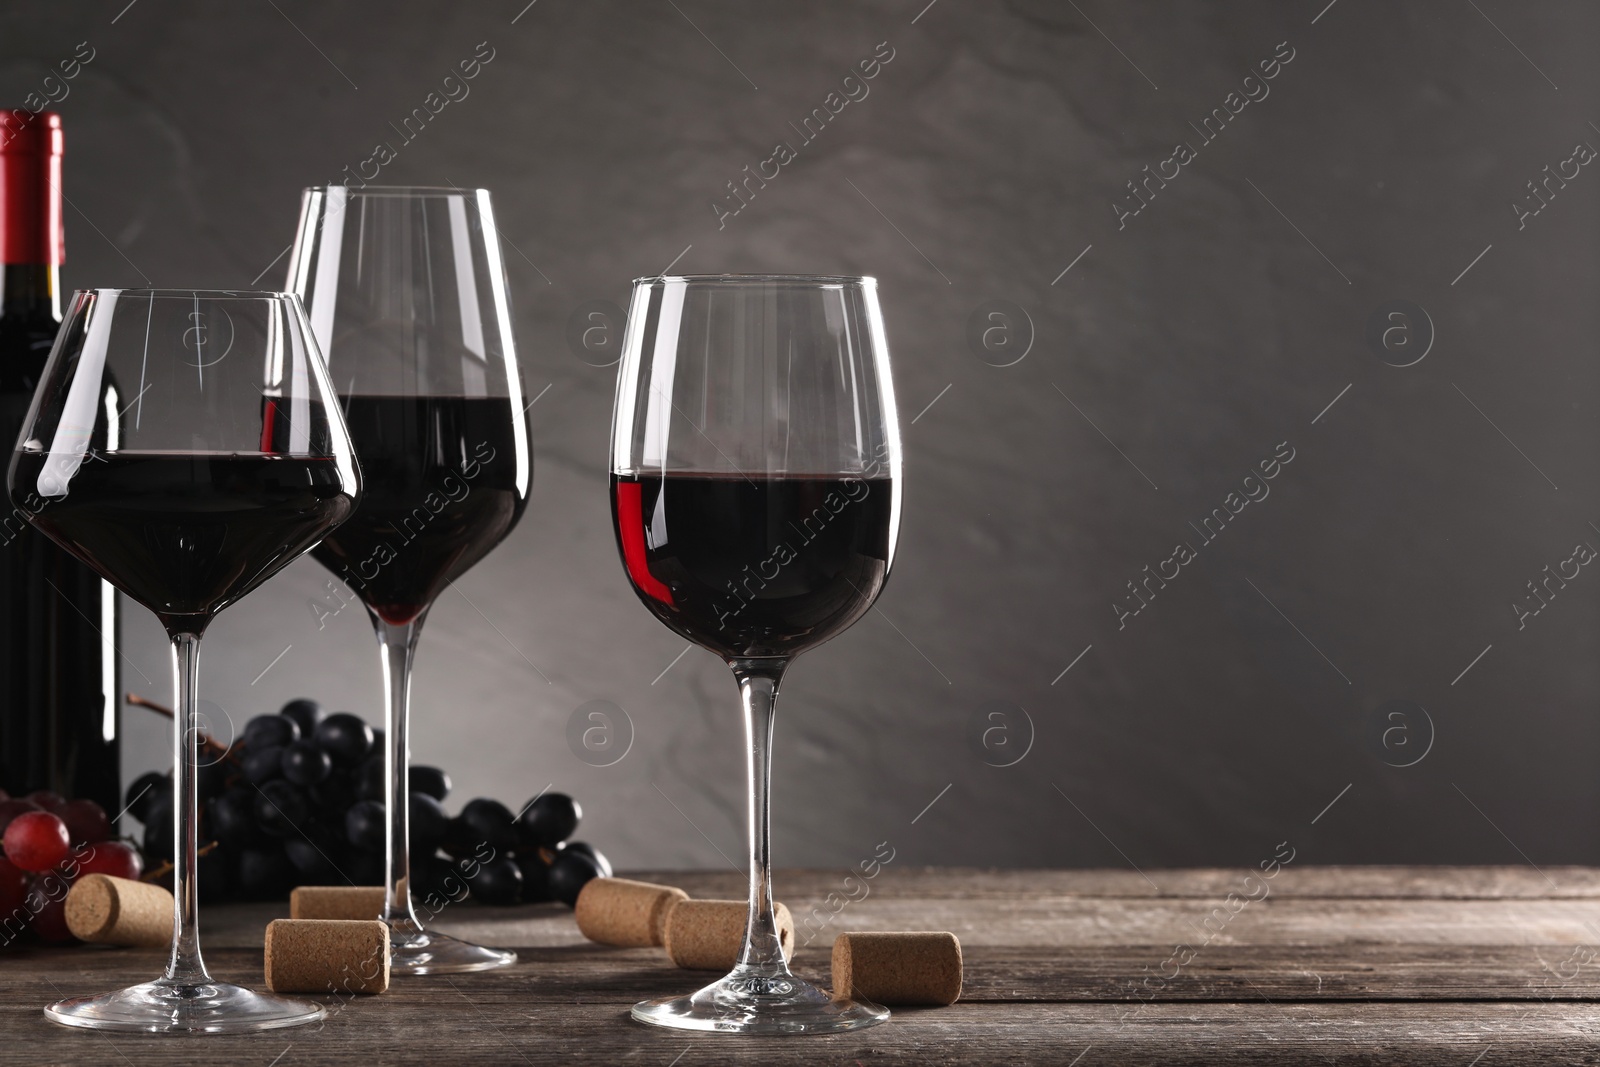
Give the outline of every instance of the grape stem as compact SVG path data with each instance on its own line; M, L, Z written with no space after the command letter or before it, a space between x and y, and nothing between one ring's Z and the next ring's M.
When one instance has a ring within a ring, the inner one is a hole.
M169 707L142 697L129 691L125 696L125 702L131 705L147 708L169 719L175 718L175 712ZM234 758L233 749L211 738L203 731L197 728L195 732L200 745L205 751L225 756L231 759Z
M154 882L174 870L174 865L169 861L163 861L159 865L143 875L139 881L149 883ZM206 845L198 848L196 852L196 858L203 857L209 854L219 847L219 842L213 841Z

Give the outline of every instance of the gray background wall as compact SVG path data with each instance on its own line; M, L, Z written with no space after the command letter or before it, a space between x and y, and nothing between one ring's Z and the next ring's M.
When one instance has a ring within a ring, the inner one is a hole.
M775 851L780 864L850 864L889 839L902 863L1030 865L1253 863L1288 838L1309 862L1599 862L1598 574L1587 567L1521 630L1511 604L1581 541L1600 547L1600 471L1595 453L1597 217L1592 165L1520 229L1510 203L1581 142L1600 146L1594 49L1600 13L1592 4L1361 0L1199 4L956 0L754 5L723 0L356 4L138 2L130 7L10 2L0 16L0 98L17 105L83 40L96 50L59 106L68 129L69 285L280 286L301 186L337 179L485 40L495 58L383 172L382 182L489 186L501 212L537 452L533 503L516 533L433 611L417 666L415 757L452 771L460 792L519 803L549 783L577 794L589 813L584 833L625 865L719 865L740 855L743 785L734 687L721 663L675 638L634 601L614 553L604 482L614 369L589 366L566 344L567 317L586 300L625 302L630 277L664 270L874 273L881 281L906 436L906 506L898 566L876 613L793 667L780 708ZM203 691L238 723L301 693L378 718L379 673L366 618L353 606L317 627L325 573L303 560L216 623L202 662ZM886 40L895 58L725 229L709 204ZM596 768L568 749L568 718L592 699L626 708L635 738L621 762ZM1425 308L1435 338L1421 363L1391 367L1364 336L1375 309L1400 298ZM160 630L134 606L122 634L129 688L161 700L170 686ZM996 299L1026 310L1032 347L1014 366L967 340L969 318ZM1283 441L1295 458L1212 544L1190 530ZM1192 129L1282 42L1295 58L1209 145ZM1182 140L1199 155L1120 230L1110 204ZM1185 539L1198 556L1122 629L1111 605ZM167 765L163 723L127 710L129 769Z

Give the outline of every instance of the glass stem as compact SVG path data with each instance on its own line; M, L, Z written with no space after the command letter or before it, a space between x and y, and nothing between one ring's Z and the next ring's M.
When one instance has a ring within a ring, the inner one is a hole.
M173 937L165 979L174 984L191 985L211 982L200 952L196 884L198 815L197 810L198 728L196 698L197 672L200 635L180 632L172 636L175 705L174 726L174 831L174 912Z
M425 615L404 624L391 624L375 618L375 627L382 657L386 703L386 750L384 754L388 797L386 808L386 828L385 903L382 918L393 927L415 930L421 926L412 909L409 868L409 705L410 679L415 649Z
M741 693L746 733L749 798L747 829L750 884L746 933L738 969L752 969L768 974L787 974L787 964L775 921L770 872L770 794L771 750L775 703L781 678L787 664L787 659L750 659L733 661L731 665Z

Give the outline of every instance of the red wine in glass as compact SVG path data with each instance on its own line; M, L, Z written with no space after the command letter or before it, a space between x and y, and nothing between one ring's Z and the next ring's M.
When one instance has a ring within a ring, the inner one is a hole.
M124 592L154 612L170 630L199 630L218 612L239 599L313 545L329 527L351 514L351 499L335 462L329 458L262 455L150 453L122 451L84 463L71 483L71 491L37 515L34 523ZM46 456L40 452L17 453L14 478L22 485L34 485L45 468Z
M672 630L727 659L793 656L844 631L872 606L887 576L895 485L890 478L847 478L842 476L705 474L672 471L648 476L612 475L612 505L618 543L629 578L646 606Z
M514 413L508 398L352 395L344 399L345 418L362 467L364 492L358 512L312 551L315 558L343 579L384 623L408 624L426 610L449 582L475 565L508 534L523 513L527 493L518 490Z

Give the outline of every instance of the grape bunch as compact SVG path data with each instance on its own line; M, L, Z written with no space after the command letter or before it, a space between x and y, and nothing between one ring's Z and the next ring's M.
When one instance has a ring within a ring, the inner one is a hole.
M48 943L66 943L74 940L65 922L64 903L70 885L85 874L100 873L137 880L144 870L138 850L128 842L112 839L111 822L100 804L88 799L69 800L45 789L14 799L0 789L0 943L1 948L27 936Z
M413 899L424 906L438 907L437 902L461 899L465 895L487 904L531 903L554 900L573 906L582 887L594 877L610 877L613 869L604 855L585 842L569 840L581 818L581 807L570 795L548 792L535 797L516 815L498 801L481 797L468 802L454 819L446 817L438 797L413 789L410 796L410 828Z
M278 899L296 885L378 885L384 880L385 824L384 736L347 711L325 715L317 702L298 698L277 712L250 719L237 743L203 752L196 784L200 808L199 841L216 843L197 860L201 899ZM517 816L496 800L473 798L452 818L443 807L452 785L449 775L434 766L412 765L408 808L412 896L417 902L471 899L491 905L556 900L571 904L589 878L612 873L605 857L586 843L569 840L582 814L577 802L564 794L542 794ZM171 776L150 772L128 787L128 810L144 824L144 856L152 864L171 861L173 800Z

